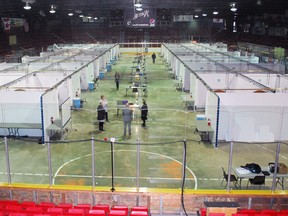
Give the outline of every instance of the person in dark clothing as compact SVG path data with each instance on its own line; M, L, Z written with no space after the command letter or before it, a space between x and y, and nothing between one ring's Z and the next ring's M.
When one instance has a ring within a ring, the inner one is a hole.
M146 127L146 123L148 112L148 107L145 100L143 98L143 102L142 102L143 104L140 109L141 111L141 118L143 122L142 125L142 127Z
M133 112L129 107L129 103L127 102L124 109L122 111L122 115L124 127L124 130L123 135L126 136L126 131L128 126L128 132L130 136L131 134L131 122L133 118Z
M102 104L102 102L100 102L97 108L97 112L98 116L97 114L97 119L99 123L99 131L105 131L104 128L105 116L105 112L104 108Z
M156 58L156 54L154 52L151 57L152 57L153 65L155 62Z
M117 71L114 76L115 80L116 88L118 91L119 89L120 75Z

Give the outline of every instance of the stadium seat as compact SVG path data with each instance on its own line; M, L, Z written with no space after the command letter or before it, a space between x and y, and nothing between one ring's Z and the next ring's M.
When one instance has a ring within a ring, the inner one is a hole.
M278 212L276 210L268 209L264 209L260 211L261 214L265 214L266 215L267 214L272 216L276 216Z
M134 206L131 208L131 212L134 211L147 211L145 212L149 213L148 207L144 206Z
M63 215L64 211L63 208L51 207L53 208L49 208L47 209L47 213L49 213L49 214L54 216L55 214L55 216L58 215Z
M128 216L128 212L129 212L128 206L122 205L117 205L113 207L112 207L111 211L114 210L122 210L126 212L126 216Z
M61 203L56 206L54 207L61 208L63 209L63 213L67 213L69 209L73 208L73 205L71 204L65 203Z
M77 209L71 208L73 209L69 209L67 213L64 214L66 215L68 215L73 216L71 215L76 216L84 216L85 214L85 213L84 209Z
M248 215L249 216L255 216L253 215L259 213L260 212L254 209L241 209L239 212L239 213Z
M9 216L27 216L27 214L26 213L22 213L18 212L19 213L10 213Z
M107 215L110 211L110 205L106 204L97 204L91 208L94 210L104 210Z
M25 201L20 204L23 210L24 208L24 210L27 209L29 207L35 207L36 205L36 203L32 201Z
M127 214L128 213L124 210L111 210L108 214L108 216L126 216Z
M147 211L131 211L130 216L148 216L148 215Z
M225 216L225 213L209 213L209 216Z
M86 215L92 216L106 216L106 214L104 210L99 210L101 209L98 210L92 209L90 210L89 210L88 214L85 215L88 216Z
M91 205L89 204L77 204L79 205L75 205L74 208L75 209L83 209L86 215L87 212L88 213L91 208Z
M56 207L55 206L55 204L50 202L42 202L36 206L41 207L43 212L47 212L48 208Z

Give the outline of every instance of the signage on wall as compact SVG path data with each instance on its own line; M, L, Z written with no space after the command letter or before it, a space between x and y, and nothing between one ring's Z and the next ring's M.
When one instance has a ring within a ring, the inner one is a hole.
M125 25L128 27L141 27L139 28L148 27L155 27L156 25L156 10L154 9L144 9L141 11L135 11L131 9L132 10L126 10L125 15Z

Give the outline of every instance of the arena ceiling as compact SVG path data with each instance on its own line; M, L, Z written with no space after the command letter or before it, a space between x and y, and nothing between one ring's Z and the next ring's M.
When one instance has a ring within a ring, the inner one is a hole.
M209 16L216 16L211 14L215 10L219 11L218 18L224 18L230 16L236 13L240 16L257 15L261 16L264 14L288 14L288 0L142 0L143 8L152 8L166 10L171 10L172 15L187 14L192 15L205 13ZM30 13L42 11L49 17L53 16L49 13L52 4L57 12L53 15L54 17L67 16L68 12L73 12L76 16L82 14L85 16L89 15L109 18L111 10L120 10L124 11L127 9L133 9L133 4L135 0L0 0L0 17L21 17L26 16ZM27 11L23 9L26 1L31 2L31 10ZM234 3L238 10L235 12L230 11L231 5Z

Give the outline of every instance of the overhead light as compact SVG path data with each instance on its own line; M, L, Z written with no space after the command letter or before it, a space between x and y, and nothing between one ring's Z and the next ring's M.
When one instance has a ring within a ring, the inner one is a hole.
M205 17L208 15L205 13L203 13L202 16Z
M70 13L69 11L68 16L73 16L74 15L71 11Z
M53 14L57 11L55 11L55 8L52 4L51 7L49 11L52 15Z
M137 7L142 7L142 4L140 0L135 0L134 6Z
M235 3L234 3L231 5L231 9L230 9L232 12L236 12L237 10L236 6L235 8Z
M79 17L82 18L85 16L82 14L80 14Z
M136 11L142 11L144 9L141 7L136 7Z
M93 17L89 16L86 18L90 19Z
M94 16L94 20L97 20L99 18L95 17Z
M196 18L197 18L200 16L198 15L193 16Z
M31 8L31 7L27 1L26 4L23 8L26 10L30 10Z
M213 11L213 15L218 15L218 11Z

